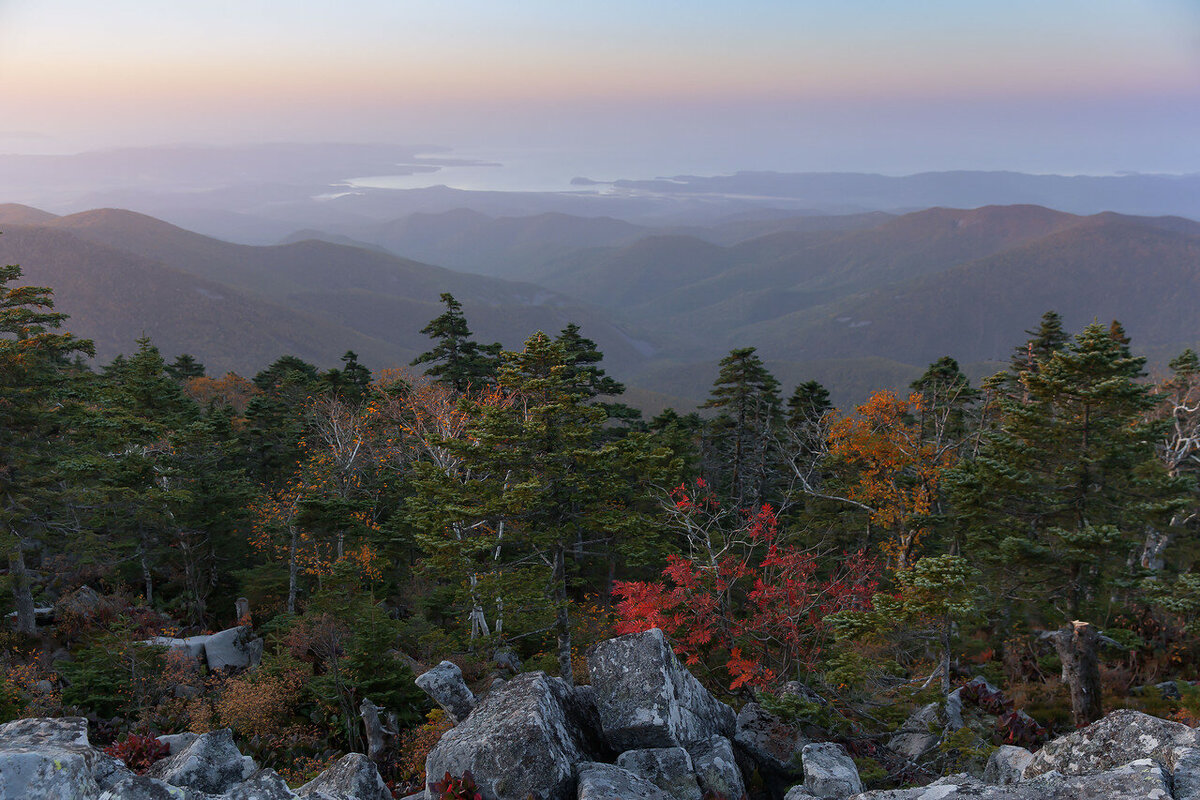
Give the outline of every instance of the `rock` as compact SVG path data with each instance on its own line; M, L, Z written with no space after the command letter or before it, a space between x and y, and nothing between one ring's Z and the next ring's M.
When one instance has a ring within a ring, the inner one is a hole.
M751 702L745 704L737 716L734 743L752 764L743 765L743 772L748 775L756 767L774 798L782 797L791 786L801 780L801 754L803 747L811 742L797 728L761 707L758 703Z
M651 748L626 751L618 757L616 765L652 783L677 800L701 800L702 795L690 756L682 747L673 748Z
M888 741L888 748L914 761L936 746L940 740L944 724L941 710L938 703L930 703L913 713L902 726L899 732Z
M204 658L204 647L208 636L196 636L184 638L156 637L139 642L143 644L165 647L171 653L179 653L196 662L201 662Z
M101 789L92 776L89 761L83 754L54 747L22 747L13 745L0 748L0 800L26 800L33 797L42 800L78 800L98 797Z
M416 677L416 684L442 707L456 724L460 723L468 717L476 705L476 698L464 682L460 668L450 661L442 661L436 666Z
M862 784L856 767L853 761L841 745L830 742L805 745L802 750L802 760L805 789L814 796L823 800L841 800L862 791Z
M515 652L510 648L500 648L495 651L493 655L492 662L497 669L512 675L519 674L521 667L521 663Z
M199 734L191 732L180 732L182 733L164 735L156 737L158 741L168 746L168 756L180 752L199 738Z
M1173 776L1173 793L1175 800L1200 800L1200 749L1186 748L1175 753Z
M48 625L54 621L54 607L34 607L35 625ZM13 611L5 615L11 624L15 625L17 617L17 612Z
M630 634L597 643L590 648L587 655L591 684L595 690L600 720L606 738L615 751L653 747L672 747L706 739L714 734L729 736L733 733L736 717L731 707L718 701L679 662L661 630L656 628L642 633Z
M593 762L586 762L579 765L577 800L670 800L671 796L649 781L617 766Z
M1156 684L1155 688L1159 690L1162 699L1172 699L1176 700L1181 699L1182 695L1181 691L1177 682L1173 680Z
M100 795L100 800L201 800L202 795L194 791L173 786L161 780L140 775L130 775Z
M233 787L225 796L224 800L294 800L299 797L273 769L265 768L259 770L253 774L245 781Z
M742 797L746 792L741 772L737 764L732 744L729 739L719 735L715 735L706 740L689 744L687 749L692 762L699 788L703 794L737 799Z
M961 695L962 690L961 687L952 692L947 696L943 711L947 720L947 727L952 732L957 731L964 727L963 710L963 701Z
M186 684L178 684L173 687L173 694L176 698L183 699L194 699L202 694L202 689L198 687Z
M329 797L339 800L392 800L392 796L374 764L364 755L357 753L350 753L340 759L312 780L299 788L295 793L302 798L313 798L319 800Z
M257 667L261 661L263 643L261 639L254 638L250 628L239 626L209 635L204 641L204 654L209 670L220 671L226 669L243 669L249 667Z
M124 764L89 745L86 720L78 717L61 718L32 718L17 720L0 725L0 800L13 800L36 797L57 800L98 797L99 793L131 774Z
M565 800L573 797L575 782L574 765L597 757L587 745L587 736L580 715L587 713L588 693L573 691L560 679L547 677L543 672L521 673L482 700L468 718L445 734L426 758L426 771L430 780L438 780L447 773L458 776L470 770L485 800L524 800L531 792L546 800Z
M213 794L221 794L242 781L258 769L252 758L242 755L233 742L231 731L227 728L203 734L171 755L153 764L146 774L177 787L186 787Z
M1024 773L1026 780L1055 770L1064 775L1083 775L1112 769L1136 760L1150 758L1173 770L1175 757L1179 748L1200 748L1200 732L1185 725L1151 716L1132 710L1123 709L1114 711L1087 727L1047 743L1034 757Z
M983 777L984 782L995 785L1009 785L1017 783L1023 780L1025 770L1033 759L1033 753L1022 747L1005 745L996 749L990 756L986 765Z
M86 622L91 621L104 614L115 613L118 609L118 604L112 600L103 596L95 590L85 585L61 597L53 606L55 617L58 621Z
M1114 769L1089 775L1067 776L1052 771L1036 779L1009 786L992 786L984 784L964 774L941 779L927 786L910 789L864 792L852 800L959 800L964 797L979 800L1170 800L1167 777L1161 768L1152 760L1144 759Z
M791 788L784 797L784 800L819 800L808 792L802 784Z

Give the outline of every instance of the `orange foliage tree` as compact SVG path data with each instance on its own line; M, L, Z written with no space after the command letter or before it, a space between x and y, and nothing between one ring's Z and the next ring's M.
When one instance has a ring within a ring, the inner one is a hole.
M849 475L848 497L868 509L872 523L883 528L887 537L882 546L891 566L899 570L907 568L913 560L922 537L928 530L930 516L937 510L942 473L955 462L956 449L950 444L924 438L920 423L922 399L918 393L902 400L890 391L878 391L856 409L856 415L835 418L830 429L830 453L846 468Z

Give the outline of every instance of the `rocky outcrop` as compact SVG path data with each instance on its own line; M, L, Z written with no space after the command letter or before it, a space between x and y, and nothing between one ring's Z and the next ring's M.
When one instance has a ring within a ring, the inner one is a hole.
M1151 758L1170 769L1174 769L1177 749L1200 748L1200 731L1184 725L1130 710L1117 710L1083 729L1047 743L1035 756L1024 772L1029 779L1054 770L1065 775L1082 775L1117 767L1140 758Z
M330 797L339 800L391 800L391 795L373 763L362 754L352 753L343 757L313 780L299 788L296 793L302 798L309 798L313 800L325 800Z
M190 788L210 794L222 794L247 778L257 770L257 766L250 757L242 755L234 743L230 729L222 729L201 735L174 754L155 763L146 774L150 777L157 778L174 786Z
M856 767L853 761L841 745L830 742L805 745L802 751L802 759L805 789L813 796L822 800L839 800L861 792L863 787Z
M456 725L467 718L476 705L476 698L464 681L460 667L449 661L441 661L438 665L416 677L416 683L423 690L446 712Z
M965 773L941 779L929 785L912 789L867 792L856 796L852 800L958 800L968 798L975 800L1171 800L1168 775L1151 759L1142 759L1117 768L1085 776L1064 776L1053 771L1036 779L1012 786L996 786L985 784Z
M720 702L681 665L660 629L652 629L643 633L631 634L600 642L590 648L587 655L591 684L594 689L603 733L610 745L618 752L630 749L679 746L704 740L715 734L730 736L734 731L736 716L732 708Z
M701 800L702 795L691 758L687 751L680 747L673 748L652 748L626 751L617 758L617 766L651 782L676 800Z
M261 661L263 646L263 639L254 637L251 628L240 626L211 634L183 638L155 637L141 643L165 647L170 652L179 654L194 662L206 664L211 671L232 670L258 666Z
M1025 771L1034 758L1033 753L1022 747L1005 745L996 749L990 756L986 765L983 779L986 783L998 785L1008 785L1017 783L1024 779Z
M649 781L615 765L594 762L581 764L579 768L578 793L578 800L671 800L671 796Z
M758 703L751 702L745 704L737 715L734 742L739 751L744 770L748 774L757 770L773 797L780 798L787 792L788 788L802 779L801 754L803 747L811 742L798 728L766 710Z
M574 707L585 702L560 679L536 672L519 675L486 696L466 719L446 733L428 755L425 771L432 781L448 773L457 777L470 770L485 800L524 800L531 792L548 800L565 800L574 795L577 764L593 760L596 756L585 747L586 738Z
M746 793L743 777L737 763L732 744L729 739L719 735L715 735L706 740L688 745L688 750L700 789L705 795L731 798L740 798Z
M253 761L236 750L228 729L176 740L177 752L153 765L148 775L134 775L123 763L89 744L86 719L76 718L18 720L0 726L0 800L295 800L300 796L316 800L392 800L374 765L359 753L345 757L295 793L272 769L255 770Z

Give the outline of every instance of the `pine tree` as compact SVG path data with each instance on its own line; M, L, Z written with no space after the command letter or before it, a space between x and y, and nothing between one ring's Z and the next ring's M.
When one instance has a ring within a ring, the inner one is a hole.
M473 388L479 390L495 381L502 346L498 342L482 346L473 340L460 304L450 293L444 293L439 296L447 310L424 327L420 332L437 341L433 349L422 354L412 361L412 365L432 364L424 373L437 381L450 386L460 393L465 393Z
M185 353L179 355L172 364L166 366L166 373L178 381L182 382L195 377L204 377L206 373L204 365L196 360L192 355Z

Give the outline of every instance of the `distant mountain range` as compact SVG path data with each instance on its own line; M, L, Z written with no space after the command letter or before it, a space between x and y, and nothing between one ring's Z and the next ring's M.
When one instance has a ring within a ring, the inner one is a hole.
M429 347L419 328L441 311L437 295L447 290L461 300L478 338L515 347L534 329L556 332L572 320L601 345L610 373L634 387L633 399L649 409L696 404L708 393L720 357L734 347L756 345L787 389L804 379L822 380L842 406L861 401L872 388L902 388L936 357L952 355L977 377L995 371L1046 309L1057 309L1072 330L1095 319L1121 319L1137 348L1161 362L1200 339L1200 223L1179 217L1136 217L1110 213L1082 216L1027 204L971 209L931 208L907 214L800 215L780 212L727 216L708 224L660 225L553 213L495 217L466 209L373 223L336 224L292 235L284 245L232 245L131 211L99 210L59 217L24 206L0 206L0 262L22 264L29 282L52 285L74 331L97 340L103 360L129 350L144 331L170 356L189 351L216 370L252 373L287 352L330 366L349 348L375 369L404 364Z

